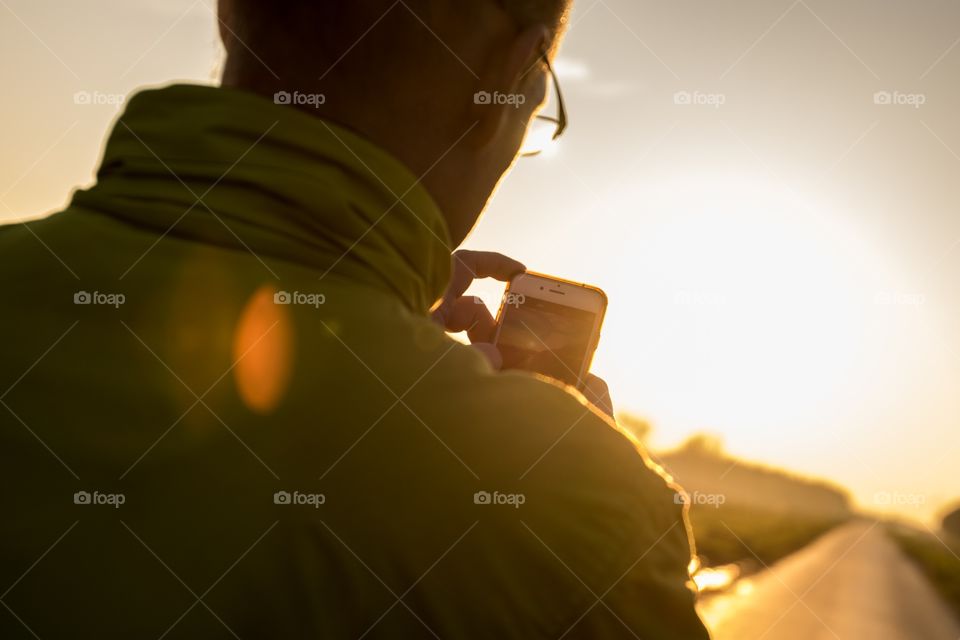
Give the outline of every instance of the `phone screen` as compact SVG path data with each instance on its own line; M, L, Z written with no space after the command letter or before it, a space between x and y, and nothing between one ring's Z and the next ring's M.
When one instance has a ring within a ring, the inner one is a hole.
M500 330L497 345L502 356L504 369L520 369L537 372L576 386L581 382L578 378L588 352L597 313L528 296L520 301L508 299L502 310Z

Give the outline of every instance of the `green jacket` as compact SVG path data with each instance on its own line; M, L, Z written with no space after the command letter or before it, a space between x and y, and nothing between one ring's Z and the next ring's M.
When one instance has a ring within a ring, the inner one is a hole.
M399 162L356 134L251 94L209 87L175 86L134 96L108 140L95 187L77 192L68 208L45 219L1 227L3 356L0 365L0 466L6 488L2 536L2 638L210 638L542 638L577 637L706 638L687 580L691 552L686 521L673 489L632 439L587 406L577 392L524 373L495 373L475 351L450 339L427 315L449 278L451 250L443 219L431 197Z

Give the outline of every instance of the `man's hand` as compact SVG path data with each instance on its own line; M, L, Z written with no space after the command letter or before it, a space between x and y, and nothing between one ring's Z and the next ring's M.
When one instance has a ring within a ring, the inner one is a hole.
M498 351L491 343L495 335L496 325L495 320L487 307L477 298L463 295L475 279L491 277L502 282L506 282L525 271L526 267L522 263L495 252L460 250L452 254L452 278L440 304L431 316L449 332L466 331L471 344L485 355L495 368L499 369L502 363L502 359Z
M610 417L614 418L614 411L608 387L604 380L592 374L588 374L584 382L582 393L595 407Z
M499 253L463 250L452 253L452 279L440 303L432 315L433 319L450 332L466 331L472 346L482 352L497 370L503 365L501 355L492 342L495 336L496 322L489 310L478 298L463 295L475 279L491 277L504 283L526 271L526 267L521 263ZM591 374L586 378L582 392L587 399L604 413L612 417L614 412L607 385L603 380Z

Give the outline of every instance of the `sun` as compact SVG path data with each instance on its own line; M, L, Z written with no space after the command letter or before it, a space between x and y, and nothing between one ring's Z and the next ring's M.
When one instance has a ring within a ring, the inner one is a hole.
M612 304L596 364L627 397L681 430L712 428L748 447L777 428L841 423L858 412L861 398L870 397L891 380L874 367L876 350L895 338L894 327L883 317L882 296L909 291L881 258L870 239L842 213L824 203L803 197L763 175L691 175L673 180L636 184L612 195L595 216L608 221L606 256L614 256L604 283Z

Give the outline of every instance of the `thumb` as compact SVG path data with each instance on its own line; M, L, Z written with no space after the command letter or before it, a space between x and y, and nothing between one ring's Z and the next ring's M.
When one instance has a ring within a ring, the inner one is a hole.
M604 413L614 419L614 411L608 387L604 380L590 373L585 381L582 393L590 402Z

